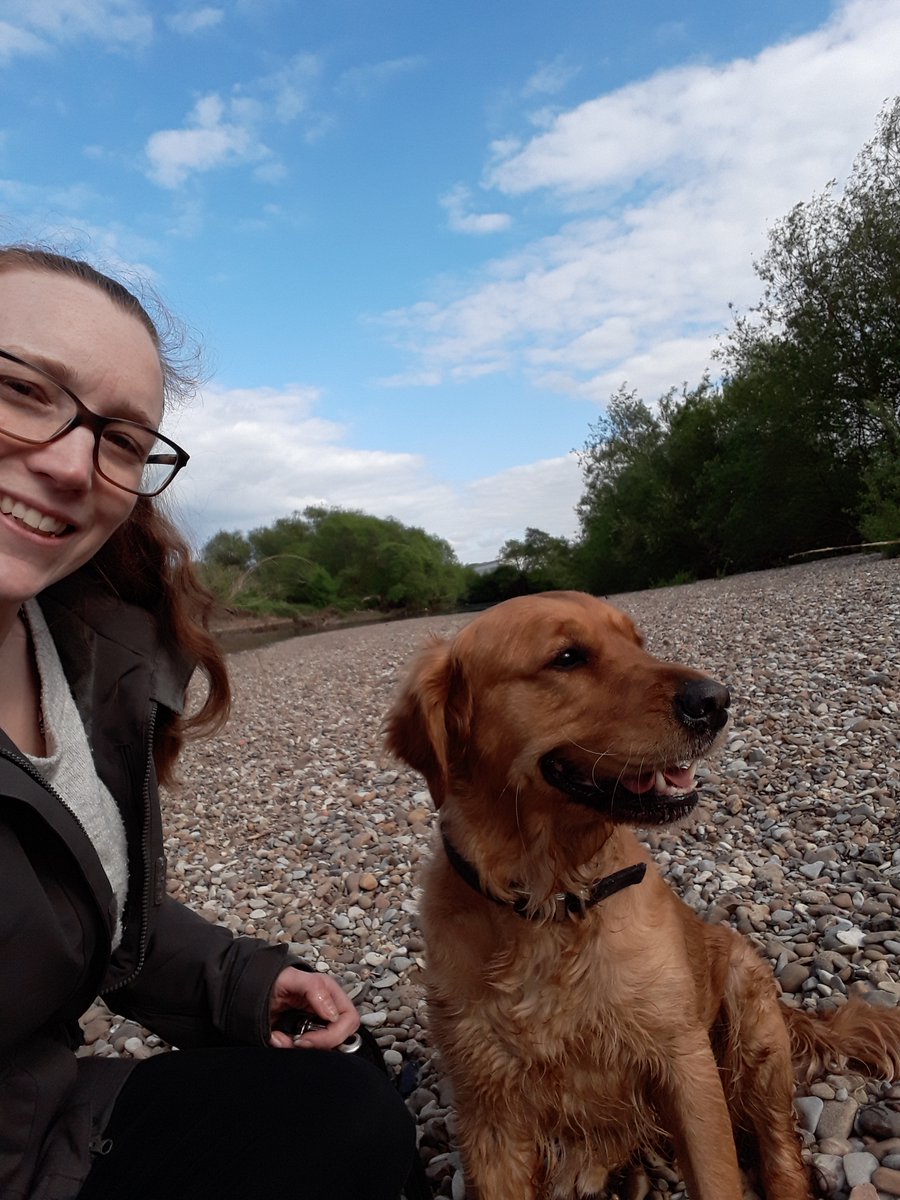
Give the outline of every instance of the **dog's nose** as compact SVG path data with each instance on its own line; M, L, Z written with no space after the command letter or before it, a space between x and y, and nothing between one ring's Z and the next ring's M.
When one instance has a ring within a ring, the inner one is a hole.
M681 722L693 728L704 727L712 731L720 729L727 722L727 710L730 704L730 692L725 686L712 679L696 679L685 682L675 697L674 704L676 715Z

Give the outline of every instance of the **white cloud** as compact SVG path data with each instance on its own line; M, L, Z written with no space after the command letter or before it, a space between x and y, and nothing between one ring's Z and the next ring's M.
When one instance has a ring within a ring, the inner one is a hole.
M321 69L319 61L314 54L303 53L295 56L275 71L259 80L247 90L251 94L255 91L260 93L271 106L273 115L280 123L291 123L308 112L312 92L319 79Z
M224 9L207 6L195 9L186 9L173 13L166 18L166 22L173 31L186 36L194 35L215 27L223 21L225 14Z
M30 31L13 25L5 21L0 21L0 63L7 62L17 55L37 55L47 53L50 48L47 42Z
M522 92L523 96L528 97L539 95L553 95L563 90L568 84L580 71L580 67L568 64L560 56L549 62L541 64L527 81Z
M47 53L55 46L88 39L113 47L148 44L153 36L153 18L137 0L4 0L0 9L0 60L8 59L17 54Z
M771 47L752 59L669 70L554 115L547 128L524 140L508 137L493 144L483 183L511 200L537 193L556 218L555 232L485 264L475 276L458 280L453 294L442 277L440 296L385 315L385 323L413 355L408 371L444 374L504 363L546 386L601 402L625 379L652 398L670 385L696 381L707 366L716 335L729 325L728 303L751 305L762 290L751 263L765 248L765 230L794 205L846 173L856 152L872 133L883 99L897 89L900 7L875 0L849 0L818 31ZM466 191L462 188L444 199L465 216Z
M276 183L286 175L286 168L263 139L263 129L273 124L288 124L308 115L310 94L318 78L319 64L314 55L302 54L294 57L275 71L246 85L236 85L228 97L213 93L200 97L186 118L184 128L157 131L148 138L145 148L148 176L163 187L178 188L192 175L222 168L251 165L257 178L264 182ZM316 137L322 121L313 115L309 137Z
M444 379L442 373L437 371L414 371L380 378L376 382L378 386L389 388L422 387L435 387L440 385Z
M261 162L272 154L259 137L254 116L245 104L226 103L218 94L210 94L199 99L187 119L187 128L158 131L149 137L145 150L149 165L148 173L154 181L167 188L178 188L193 172L204 172L219 167Z
M350 93L363 100L369 99L397 76L414 72L421 69L425 63L424 57L416 55L397 58L350 68L343 72L337 83L337 92Z
M448 216L448 227L455 232L480 235L502 232L510 226L511 218L508 214L499 212L478 214L467 211L471 197L470 190L462 184L458 184L439 199Z
M432 478L421 456L349 447L345 427L315 414L322 397L316 388L297 386L281 389L207 389L202 404L174 414L165 429L192 454L190 465L173 487L175 511L198 547L220 529L249 530L316 503L359 509L377 516L391 516L449 540L462 561L485 561L494 558L502 543L532 525L557 535L572 536L577 526L573 509L582 489L574 455L515 468L487 478L456 485Z

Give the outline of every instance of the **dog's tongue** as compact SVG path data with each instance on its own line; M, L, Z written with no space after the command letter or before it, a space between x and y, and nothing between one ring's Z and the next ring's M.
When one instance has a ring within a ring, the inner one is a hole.
M685 768L672 767L665 769L663 773L665 781L672 786L680 790L688 791L693 789L694 785L694 771L693 767Z
M694 786L694 772L693 767L684 768L673 766L667 768L663 771L649 771L621 777L620 781L623 786L635 794L642 794L655 789L663 793L666 784L670 788L680 791L691 791Z

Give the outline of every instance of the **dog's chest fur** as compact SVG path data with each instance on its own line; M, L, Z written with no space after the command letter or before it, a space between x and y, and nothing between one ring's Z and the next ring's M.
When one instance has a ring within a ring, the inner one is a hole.
M445 877L440 888L427 888L423 914L429 946L428 984L432 1030L452 1076L478 1082L479 1091L496 1094L497 1103L531 1110L533 1124L555 1139L591 1129L591 1139L613 1158L630 1145L655 1141L654 1086L663 1071L668 1025L677 1026L686 1009L696 1006L693 980L684 973L683 943L665 888L654 872L640 896L622 892L580 919L536 924L489 902L453 903L456 881ZM661 938L660 926L672 928Z

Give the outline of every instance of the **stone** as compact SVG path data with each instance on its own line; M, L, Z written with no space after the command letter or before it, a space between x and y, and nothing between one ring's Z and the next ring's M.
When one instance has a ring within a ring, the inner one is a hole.
M820 1153L825 1154L837 1155L842 1157L853 1150L853 1143L848 1139L828 1138L819 1140L819 1149Z
M811 1133L815 1133L826 1103L816 1096L801 1096L794 1099L794 1106L800 1126Z
M870 1182L873 1172L879 1167L879 1160L872 1154L865 1152L851 1152L844 1157L843 1166L848 1186L853 1187L859 1184Z
M879 1166L873 1173L871 1180L872 1184L877 1188L879 1192L884 1192L891 1196L900 1196L900 1170Z
M834 1195L844 1189L847 1181L845 1175L842 1156L819 1153L812 1156L812 1163L817 1179L820 1192L829 1196Z
M848 1200L880 1200L878 1191L872 1183L863 1183L855 1186L850 1191Z
M815 1130L820 1139L831 1138L848 1138L852 1131L859 1106L854 1099L823 1101L823 1110Z
M884 1103L878 1103L861 1108L857 1120L857 1128L860 1133L874 1138L878 1141L900 1137L900 1112Z
M778 981L783 991L787 993L792 994L800 992L803 985L809 977L810 973L808 965L798 962L789 962L782 970L778 976Z

